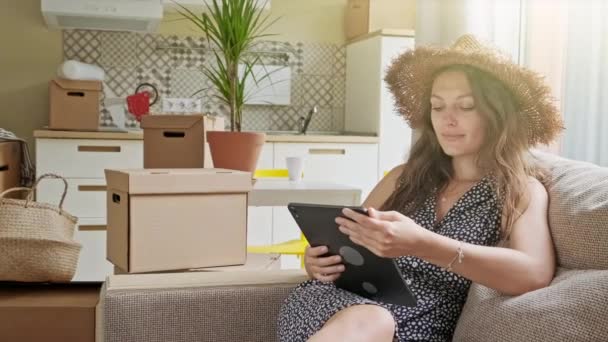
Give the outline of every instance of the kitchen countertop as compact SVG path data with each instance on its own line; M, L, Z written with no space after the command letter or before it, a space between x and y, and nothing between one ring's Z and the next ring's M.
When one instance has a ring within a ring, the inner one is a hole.
M271 133L266 134L266 142L301 143L379 143L378 136L353 133L338 133L334 134L320 133L315 134L315 132L303 135L290 133ZM34 138L64 139L94 139L117 140L143 140L143 131L120 132L104 131L62 131L42 129L34 131Z

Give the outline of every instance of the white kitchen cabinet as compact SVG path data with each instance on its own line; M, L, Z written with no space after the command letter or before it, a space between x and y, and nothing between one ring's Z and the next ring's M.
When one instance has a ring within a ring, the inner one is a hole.
M105 179L104 168L143 168L143 140L117 140L95 139L36 139L36 165L38 174L51 173L56 173L68 178L92 178Z
M265 143L262 148L257 164L256 169L270 169L274 167L274 144L272 143Z
M303 178L309 181L331 182L353 186L362 189L362 199L363 201L375 185L378 179L377 168L378 149L377 144L351 144L329 143L275 143L274 152L275 168L286 168L286 158L292 156L298 156L303 158ZM273 244L300 238L300 230L286 207L275 207L273 213L273 232L272 236ZM296 256L281 256L281 268L300 268L300 262Z
M379 138L379 145L377 165L378 177L382 177L385 172L402 163L406 160L410 149L412 137L412 131L402 117L398 115L394 105L394 98L383 79L387 70L393 59L401 53L414 48L413 31L389 31L381 30L362 39L355 40L346 46L346 91L345 114L345 131L354 132L377 134Z
M106 276L113 273L113 267L106 259L106 185L104 169L143 168L143 140L93 139L57 139L37 138L36 143L36 168L37 176L47 173L53 173L65 177L68 183L68 189L63 207L68 212L78 218L77 228L75 234L75 239L82 244L79 260L73 281L104 281ZM51 203L58 203L64 188L63 181L55 179L42 180L36 191L37 201Z

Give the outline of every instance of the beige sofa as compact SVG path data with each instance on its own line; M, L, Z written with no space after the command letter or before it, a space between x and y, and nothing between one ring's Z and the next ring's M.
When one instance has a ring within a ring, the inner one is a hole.
M455 332L454 341L608 341L608 169L538 153L539 158L551 170L552 178L547 186L550 197L550 223L558 260L559 270L551 286L516 297L502 296L494 291L479 285L473 285ZM294 286L306 278L302 271L240 271L110 276L105 284L97 310L97 341L111 342L148 341L275 341L276 319L281 303Z

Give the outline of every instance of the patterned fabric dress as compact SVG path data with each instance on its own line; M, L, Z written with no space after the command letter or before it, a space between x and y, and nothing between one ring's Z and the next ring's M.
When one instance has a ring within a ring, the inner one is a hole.
M332 283L325 283L315 280L306 281L295 288L282 306L278 321L278 337L280 341L290 342L305 341L320 329L337 312L349 306L360 304L370 304L379 305L391 311L396 323L395 341L450 341L466 298L471 281L418 258L410 256L403 256L396 259L406 280L417 299L417 307L407 307L373 301L344 290L336 288ZM494 246L499 242L499 236L502 208L492 188L492 177L486 176L465 193L446 214L440 222L436 222L436 191L432 192L421 207L411 218L420 225L441 235L472 244Z

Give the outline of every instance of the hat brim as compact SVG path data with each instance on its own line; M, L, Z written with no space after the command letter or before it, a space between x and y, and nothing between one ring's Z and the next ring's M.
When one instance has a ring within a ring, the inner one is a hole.
M563 122L560 114L554 104L550 89L544 82L544 78L537 73L513 63L504 57L493 52L471 52L449 49L441 49L430 47L419 47L408 51L395 58L387 70L385 80L394 96L397 110L412 127L420 127L424 109L429 100L428 95L437 71L451 65L468 65L488 73L500 80L512 93L518 104L518 115L522 122L528 130L528 141L531 146L541 143L549 144L563 128Z

